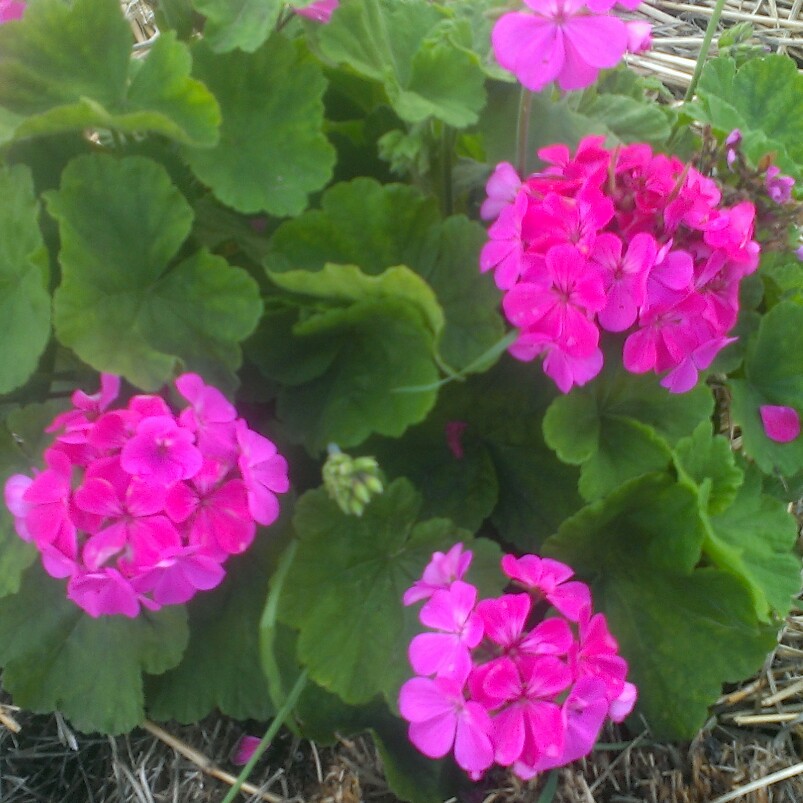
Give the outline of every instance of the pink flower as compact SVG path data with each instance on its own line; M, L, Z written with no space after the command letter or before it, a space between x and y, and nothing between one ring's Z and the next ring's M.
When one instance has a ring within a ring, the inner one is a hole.
M415 672L424 675L435 674L453 676L466 675L470 666L469 650L477 646L483 635L483 620L474 610L477 594L475 587L462 581L454 581L449 588L436 591L420 611L419 616L421 623L438 631L434 633L423 633L414 637L409 646L409 660Z
M496 167L486 183L486 199L480 207L480 217L484 220L493 220L498 216L502 209L514 202L522 183L513 165L507 162L501 162Z
M15 20L21 19L26 8L26 4L20 0L0 0L0 24Z
M189 483L179 482L170 487L165 497L165 510L172 521L182 525L187 532L188 542L201 548L202 553L223 561L228 554L240 554L251 544L256 532L256 525L250 514L247 488L241 479L222 480L227 471L221 473L219 464L212 460L208 460L197 475Z
M105 568L97 572L84 573L72 577L68 584L67 597L72 600L92 617L121 614L130 618L136 617L140 609L140 601L130 582L115 569Z
M445 433L447 445L449 449L456 459L461 460L464 456L464 451L462 441L462 436L468 426L467 422L463 421L448 421L445 425Z
M186 373L175 380L176 389L191 403L179 416L179 424L196 434L196 444L206 457L218 457L222 459L234 461L237 453L237 445L235 431L236 409L228 401L219 390L204 383L201 377L196 374Z
M648 275L655 262L658 250L656 240L648 233L639 233L632 238L624 255L622 239L612 234L601 234L595 242L590 261L600 268L607 298L605 306L598 312L598 319L601 326L610 332L620 332L626 330L635 322L639 309L645 302Z
M601 273L598 269L590 265L574 245L559 245L551 248L546 255L549 285L524 281L511 288L503 300L503 309L511 323L528 331L542 333L553 341L564 351L574 356L587 357L597 348L600 333L589 315L603 308L606 302Z
M158 415L145 418L138 424L135 436L127 441L121 452L120 461L123 469L132 475L142 477L164 485L183 479L189 479L201 468L203 457L200 451L194 444L195 438L192 432L178 425L171 415Z
M407 606L424 599L430 598L436 591L449 588L452 583L463 578L469 569L473 554L470 550L464 551L463 543L456 543L447 553L435 552L425 569L421 578L415 582L413 586L406 591L403 597L403 604Z
M503 572L526 588L539 592L562 614L571 621L578 621L583 611L589 609L591 604L590 590L586 584L578 581L569 581L574 574L570 567L558 561L547 558L540 558L534 555L526 555L518 559L511 555L504 555L501 564Z
M627 28L628 40L627 50L631 53L638 54L645 52L652 46L652 27L648 22L641 20L629 20L625 23Z
M492 43L495 56L500 65L514 73L523 86L533 91L539 91L555 79L562 90L582 89L595 81L600 69L613 67L620 62L628 47L628 31L623 21L607 14L600 15L590 12L584 0L524 0L531 12L511 12L500 17L492 30Z
M409 680L400 688L399 709L402 717L410 723L408 734L411 741L424 755L435 759L444 757L454 746L455 758L459 766L468 772L472 778L479 779L494 761L494 751L491 740L492 723L486 709L476 702L466 700L463 691L466 678L428 678L416 677Z
M259 737L248 735L243 735L238 741L232 753L231 760L233 765L242 766L248 763L261 742Z
M767 169L765 181L766 189L769 196L773 201L779 204L787 203L791 199L792 191L795 181L792 177L780 175L780 168L774 165L770 165Z
M339 6L341 0L316 0L303 7L293 9L296 14L306 17L317 22L325 23L329 22L333 13Z
M799 414L795 409L786 406L768 405L762 405L759 410L765 432L768 438L779 443L787 443L793 441L799 436L801 427Z
M495 269L494 277L497 287L504 290L512 287L528 267L541 262L525 255L525 245L522 233L523 222L529 206L529 200L526 192L520 191L512 203L502 208L497 219L490 227L488 231L489 240L483 247L480 254L480 268L483 273Z
M237 421L236 435L241 452L238 463L247 491L249 510L254 520L263 525L269 525L277 519L279 514L279 505L275 494L286 492L289 488L288 469L287 462L277 451L276 447L271 441L248 428L242 419Z
M509 353L518 360L529 361L542 354L546 355L543 364L544 373L551 378L562 393L568 393L574 385L582 386L599 374L603 364L603 354L598 347L587 356L577 357L568 353L549 337L536 331L525 330L509 348Z

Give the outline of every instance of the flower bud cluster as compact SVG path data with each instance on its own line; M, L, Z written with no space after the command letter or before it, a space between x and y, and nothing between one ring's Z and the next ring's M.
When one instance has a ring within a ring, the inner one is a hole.
M499 164L487 184L487 196L480 215L493 221L480 257L481 271L493 271L497 286L505 292L502 310L521 335L510 348L511 355L525 361L544 355L544 370L564 393L593 379L603 367L600 332L625 333L623 363L628 372L664 374L660 384L678 394L691 389L722 347L735 340L727 335L738 317L740 280L758 267L759 246L753 239L755 208L749 201L725 207L717 183L676 158L654 153L647 144L632 144L608 150L602 137L583 138L573 155L565 145L546 146L537 153L548 167L521 180L509 163Z
M67 596L93 617L117 614L135 618L142 606L150 610L188 601L197 591L215 588L225 576L223 565L230 555L244 552L254 539L257 524L269 525L280 515L276 494L288 491L287 463L271 441L250 429L219 390L205 384L198 375L187 373L175 380L175 388L190 403L176 415L160 395L136 395L125 408L109 409L119 394L120 378L105 373L101 378L101 390L93 396L77 390L72 397L73 409L58 415L46 431L56 434L54 442L44 453L45 469L31 477L20 474L10 477L5 486L5 502L13 515L17 533L39 549L45 570L55 578L68 578Z
M373 497L383 492L383 487L377 462L373 457L365 456L355 458L340 451L335 445L330 445L329 454L322 469L324 485L330 496L345 514L360 517Z
M636 700L636 686L626 681L628 668L602 614L592 614L590 590L586 584L572 580L573 570L560 562L531 555L502 557L502 569L517 592L478 601L478 589L463 580L473 555L458 544L447 553L435 552L423 575L403 596L407 605L426 599L418 617L430 631L414 637L409 648L410 663L417 674L400 689L399 712L409 723L408 735L413 744L426 756L439 759L453 750L456 763L476 781L495 763L508 768L525 781L543 771L569 763L591 752L606 718L620 722L631 712Z

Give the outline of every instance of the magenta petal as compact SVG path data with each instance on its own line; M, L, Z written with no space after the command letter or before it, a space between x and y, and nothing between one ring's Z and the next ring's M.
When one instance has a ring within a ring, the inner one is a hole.
M235 746L231 758L232 764L239 766L245 765L250 760L261 741L259 737L248 735L243 735Z
M547 594L547 598L554 607L571 621L578 621L583 610L591 607L591 597L589 587L584 583L577 581L571 581L559 585L551 592Z
M637 698L637 689L635 685L629 682L625 682L623 689L619 696L611 702L608 714L610 718L613 722L622 722L631 712L634 706Z
M628 40L627 28L622 20L613 16L595 16L577 16L564 23L565 36L582 56L585 62L596 68L608 68L616 66L621 60L627 48Z
M502 766L509 766L519 759L523 751L525 740L525 730L524 713L521 705L513 705L503 710L493 718L493 740L495 751L495 761Z
M453 710L453 705L436 684L433 680L425 678L413 678L402 685L399 696L399 709L402 717L410 722L422 722L432 718L440 716Z
M502 66L514 73L521 83L527 88L533 91L539 91L557 77L563 65L564 55L562 35L558 27L552 22L527 13L513 12L501 16L493 28L491 37L495 57Z
M454 742L457 721L455 713L451 710L424 721L411 723L408 730L410 741L425 755L430 758L436 759L444 757L450 750Z
M458 765L473 776L483 773L493 763L494 751L490 737L492 725L489 715L479 704L469 701L458 716L454 744L455 759Z
M780 443L787 443L793 441L799 436L801 427L799 414L795 409L786 406L768 405L762 405L759 409L764 429L768 438Z

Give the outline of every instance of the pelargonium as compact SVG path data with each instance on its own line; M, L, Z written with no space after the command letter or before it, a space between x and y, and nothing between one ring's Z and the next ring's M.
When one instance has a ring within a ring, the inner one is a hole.
M111 409L120 391L120 377L102 374L100 391L92 396L77 390L72 397L73 408L57 416L46 431L56 436L44 455L45 469L30 476L18 474L7 479L4 499L14 517L17 534L39 548L44 568L52 577L67 578L67 596L93 617L118 614L134 618L143 607L150 610L188 601L198 591L215 588L225 576L223 565L230 555L244 552L254 540L257 524L270 525L280 514L276 495L288 491L287 463L270 440L250 429L220 391L189 372L177 378L174 386L189 404L176 414L160 395L134 395L125 407Z
M755 206L746 201L727 207L715 182L679 159L654 153L648 144L631 144L607 150L603 137L584 137L573 155L565 145L552 145L537 152L547 167L520 181L507 163L497 167L487 185L486 218L496 214L480 257L481 271L494 271L495 282L504 293L502 307L509 322L519 329L519 336L510 348L511 355L525 361L544 356L544 369L563 393L596 377L603 365L601 333L624 333L623 363L628 372L663 374L661 384L676 393L689 391L720 350L734 339L727 335L737 320L740 279L757 269L760 248L754 240Z
M459 543L446 553L435 553L423 575L403 597L406 605L425 600L418 618L430 630L415 636L409 646L410 663L417 674L402 685L398 699L401 715L409 722L408 735L413 744L426 756L440 759L453 750L456 763L476 781L494 764L511 768L521 779L529 779L543 771L569 763L590 752L607 717L619 723L631 712L636 700L636 687L626 680L628 668L602 614L593 614L589 586L572 578L574 572L561 562L532 555L503 557L502 570L511 582L511 592L494 599L478 599L478 589L464 580L473 556Z
M650 25L642 21L626 22L609 12L617 0L523 0L527 9L503 14L494 25L491 37L494 54L500 65L514 73L523 86L532 91L539 91L555 80L563 91L586 87L594 83L601 69L616 67L627 51L641 52L650 45ZM641 0L621 0L620 4L631 10L640 5Z

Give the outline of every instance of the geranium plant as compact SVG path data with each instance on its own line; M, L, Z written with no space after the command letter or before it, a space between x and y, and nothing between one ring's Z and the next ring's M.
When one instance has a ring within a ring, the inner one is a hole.
M369 728L397 795L416 802L442 801L497 770L532 779L589 751L607 719L628 724L631 710L660 738L691 738L723 685L758 669L799 586L796 525L786 506L803 495L803 279L797 186L803 167L803 82L791 58L751 50L702 60L686 101L668 105L666 88L628 67L628 54L649 48L650 28L637 0L330 0L233 5L227 0L153 3L157 34L137 46L118 0L9 0L0 7L0 458L6 501L0 520L0 657L4 686L22 707L63 713L79 730L122 733L149 718L193 722L216 708L241 719L288 715L284 724L320 741Z

